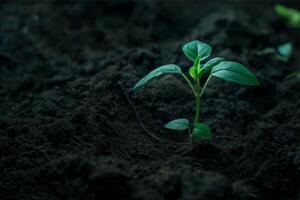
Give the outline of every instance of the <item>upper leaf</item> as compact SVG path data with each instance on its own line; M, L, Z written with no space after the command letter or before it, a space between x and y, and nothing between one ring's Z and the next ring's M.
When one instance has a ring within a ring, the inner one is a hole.
M207 124L203 123L197 123L194 128L192 134L193 132L193 135L194 139L198 141L202 139L210 139L212 138L212 134Z
M176 119L171 121L164 125L164 127L168 129L179 130L184 130L188 128L189 126L189 121L187 119L183 118L179 119Z
M133 90L137 89L137 88L146 83L153 78L165 73L181 73L181 70L177 65L173 64L168 64L170 65L166 65L159 67L156 69L152 71L147 75L137 82L133 88Z
M189 71L189 75L195 80L197 79L197 68L195 66L191 66L193 67L190 67Z
M198 55L194 63L194 66L197 72L197 74L200 70L201 65L200 61L201 59L199 55Z
M221 78L225 80L234 82L239 84L252 86L259 85L259 81L257 80L256 76L240 63L229 61L223 61L218 64L212 68L211 75L214 76Z
M200 69L201 64L200 63L200 56L197 56L196 61L195 59L194 64L192 67L190 67L189 71L189 75L195 80L197 79L197 76Z
M200 56L200 60L204 60L209 57L212 51L212 49L208 44L201 42L197 40L195 40L190 42L189 42L184 45L183 47L183 51L186 56L192 61L194 62L197 58L199 56Z

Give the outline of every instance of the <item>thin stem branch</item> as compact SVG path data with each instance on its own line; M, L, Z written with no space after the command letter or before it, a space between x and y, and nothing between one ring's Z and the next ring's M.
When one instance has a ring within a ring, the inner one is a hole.
M154 138L162 142L164 142L177 145L186 145L191 143L181 142L173 142L166 139L161 138L155 135L147 129L146 128L145 126L142 122L137 111L135 106L131 100L130 99L128 95L125 91L122 90L122 91L126 98L134 113L136 118L137 118L138 123L143 130L149 135Z
M201 91L200 82L199 78L197 78L195 88L196 86L196 94L195 98L196 97L195 101L196 107L194 122L194 128L197 123L198 123L200 115L200 99L199 92Z
M205 90L206 89L209 82L212 77L211 74L207 79L200 93L199 97L201 100L201 96L202 97Z
M210 80L212 76L209 76L206 81L203 87L201 89L200 82L201 81L197 80L196 91L196 110L194 122L194 126L199 122L200 118L200 106L201 102L200 102L204 92L207 87L208 83Z
M180 74L181 74L188 84L192 90L195 97L197 94L194 87L191 82L185 74L181 72Z

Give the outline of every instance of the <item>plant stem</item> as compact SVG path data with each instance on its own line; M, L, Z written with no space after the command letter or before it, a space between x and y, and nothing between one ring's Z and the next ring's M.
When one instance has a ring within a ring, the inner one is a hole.
M195 90L195 88L189 79L185 74L181 72L181 74L188 84L192 90L195 97L197 98L198 94L199 95L198 91L198 87L196 84L197 89ZM193 142L193 135L191 131L190 127L188 127L189 135L189 143L192 144ZM197 93L196 91L197 90Z
M194 126L199 122L200 114L200 103L201 103L200 101L206 88L207 88L208 82L210 81L211 77L212 76L209 76L206 81L202 89L200 86L200 83L197 79L196 92L196 96L195 94L196 100L196 111L195 115Z
M199 93L197 93L196 98L196 111L194 121L194 128L195 126L199 121L200 111L200 98Z
M196 111L194 121L194 128L195 126L199 121L200 111L200 96L199 92L201 91L200 82L200 81L198 78L196 81L196 97L195 95L196 99L195 101L196 107Z
M211 74L207 79L200 93L199 98L201 98L202 97L204 92L207 87L208 83L212 77Z
M183 77L185 79L192 90L195 97L196 97L197 94L194 87L191 82L185 74L181 72L181 74Z
M181 72L181 74L188 84L192 90L194 95L196 99L196 111L194 121L194 125L192 126L196 127L194 126L199 122L200 114L200 103L201 97L202 97L204 92L207 87L209 80L210 82L211 76L208 77L202 89L200 85L200 80L198 79L196 80L195 87L193 86L191 82L185 74ZM193 141L193 134L189 127L189 142L192 143Z

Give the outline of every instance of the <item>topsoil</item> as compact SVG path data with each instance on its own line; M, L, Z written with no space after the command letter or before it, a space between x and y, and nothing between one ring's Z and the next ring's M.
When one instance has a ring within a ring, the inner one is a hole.
M1 2L0 10L0 200L119 200L224 200L291 200L300 199L299 179L300 171L300 78L286 76L295 71L300 71L299 47L300 43L299 30L291 29L274 11L274 1L148 1L69 2L54 1L32 2ZM186 72L191 64L183 54L181 48L184 43L196 39L209 43L213 48L213 55L240 62L249 67L257 76L261 83L259 87L245 87L216 78L210 83L202 101L201 120L209 124L214 135L212 140L204 141L192 145L186 144L186 132L180 133L164 129L163 124L173 119L184 117L192 119L194 114L194 99L184 81L176 75L165 75L157 78L134 93L130 89L143 76L160 65L175 63ZM270 55L261 54L263 49L276 47L286 42L291 42L295 48L288 62L283 62ZM299 1L282 1L285 5L300 9ZM161 141L150 135L159 136Z

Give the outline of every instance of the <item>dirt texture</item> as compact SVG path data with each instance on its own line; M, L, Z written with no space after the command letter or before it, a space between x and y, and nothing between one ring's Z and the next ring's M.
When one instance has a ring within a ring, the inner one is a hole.
M287 78L288 74L300 70L300 41L299 30L291 29L274 11L275 1L150 1L109 1L105 2L87 1L65 2L57 1L29 2L1 2L0 10L0 200L9 200L178 200L300 200L300 78ZM179 65L186 72L192 63L182 54L181 46L194 38L209 43L213 48L213 56L218 56L243 63L256 74L261 83L259 87L245 87L216 78L210 83L202 101L201 120L209 125L213 133L213 139L192 145L187 144L186 134L165 130L162 125L171 120L183 117L192 119L194 114L194 99L187 85L179 76L173 75L160 76L134 93L130 90L136 82L150 71L161 65L172 63ZM291 42L295 48L288 62L283 62L270 55L261 55L262 49L273 48L285 42ZM282 1L285 5L300 9L299 1ZM149 133L162 139L154 138Z

